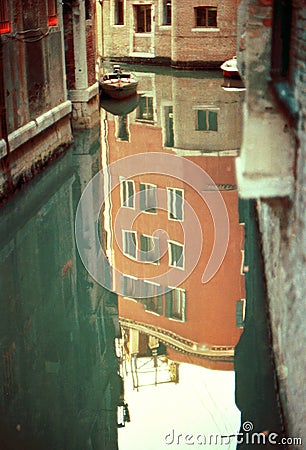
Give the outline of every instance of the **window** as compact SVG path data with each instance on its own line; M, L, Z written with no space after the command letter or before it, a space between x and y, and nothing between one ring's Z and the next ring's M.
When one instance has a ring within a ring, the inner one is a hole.
M135 208L135 185L133 180L126 180L122 177L120 177L120 188L121 202L121 206L129 208Z
M57 0L48 0L48 26L55 26L58 24L57 11Z
M292 59L297 58L292 48L296 45L292 40L292 33L296 34L297 20L296 16L297 10L292 5L292 0L279 0L274 2L273 13L272 43L271 66L271 74L273 82L273 88L279 102L290 119L291 123L297 126L298 116L298 102L296 96L294 95L293 82L296 76L297 65L292 62Z
M180 189L172 188L167 188L168 215L169 219L183 221L183 215L184 195L184 191Z
M147 311L150 311L155 313L161 315L163 311L162 296L162 290L160 285L148 281L144 281L143 284L143 290L141 303L142 303Z
M0 5L0 34L10 33L11 31L11 23L9 19L9 5L8 0L1 0Z
M151 5L135 5L134 8L135 8L136 22L136 32L139 33L147 33L151 32Z
M273 22L272 45L272 76L275 78L286 78L289 72L290 54L291 33L292 13L292 0L279 0L274 2L274 6L273 11L274 15Z
M151 184L144 183L140 183L140 209L143 211L150 213L156 213L157 203L156 190L156 186Z
M168 241L169 262L169 266L175 267L183 269L184 267L184 246L181 244L172 241Z
M173 117L173 107L171 106L165 106L164 108L165 128L164 126L165 134L165 141L164 143L165 147L173 147L174 145L174 138Z
M236 302L236 327L238 327L240 328L244 326L245 310L245 300L243 299Z
M203 6L194 8L195 10L195 17L196 27L217 27L217 8L215 7L206 7Z
M124 23L124 4L123 0L115 0L115 25L123 25Z
M127 231L123 230L122 232L123 242L123 253L127 256L136 259L137 253L137 237L136 232L132 231Z
M139 98L139 103L136 116L138 120L148 121L152 122L154 118L153 115L153 97L143 96Z
M169 290L165 295L165 313L166 317L178 320L185 322L186 320L186 295L185 290L177 288L171 289L173 288L167 288L172 290Z
M163 0L163 25L171 25L171 0Z
M196 129L199 131L218 131L218 111L214 110L208 110L200 109L202 110L197 110L197 124Z
M92 18L92 1L90 0L85 0L85 20L91 20Z
M149 236L145 235L141 235L140 238L140 260L146 262L158 263L158 262L160 258L160 253L159 238L157 237Z
M123 296L135 299L138 298L138 280L134 277L129 276L121 274L121 281L120 292Z

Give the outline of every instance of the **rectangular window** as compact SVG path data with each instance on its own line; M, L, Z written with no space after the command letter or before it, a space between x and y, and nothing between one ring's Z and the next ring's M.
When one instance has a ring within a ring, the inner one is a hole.
M133 299L137 299L138 297L138 280L134 277L122 274L121 277L121 281L120 292L122 296L128 297Z
M171 25L171 0L163 0L163 25Z
M150 311L155 313L161 315L163 311L162 296L162 290L160 285L153 283L150 282L145 280L143 283L143 297L141 301L147 311Z
M137 253L137 235L135 231L130 231L122 230L123 248L123 253L127 256L136 259Z
M140 183L140 209L143 211L150 213L156 213L157 203L156 189L156 185L145 183Z
M149 236L145 235L141 235L140 238L140 260L146 262L158 263L158 262L160 258L160 253L159 238L157 237Z
M168 241L169 262L169 266L183 269L184 267L184 246L181 244L172 241Z
M290 48L291 38L292 16L292 0L280 0L274 2L273 13L274 13L272 35L272 60L271 69L272 77L278 79L286 78L288 76L290 63Z
M121 206L129 208L135 208L135 184L133 180L126 180L122 177L120 177L120 188L121 202Z
M245 310L245 300L243 299L236 302L236 327L240 328L244 326Z
M208 110L200 109L202 110L197 110L197 125L196 129L199 131L218 131L218 111L214 110Z
M9 5L8 0L1 0L0 5L0 34L10 33L11 31L11 24L9 16Z
M165 106L164 108L165 128L164 126L165 134L165 139L164 146L167 147L173 147L174 145L174 137L173 116L173 107L171 106Z
M137 108L136 117L139 120L152 122L154 118L153 113L153 97L143 96L139 98L139 104Z
M151 5L135 5L134 8L135 8L136 22L136 32L139 33L147 33L151 32Z
M167 205L168 211L168 218L174 220L183 221L183 217L184 197L184 191L180 189L174 188L167 188L167 197L168 207Z
M55 26L58 24L57 9L57 0L48 0L48 26Z
M217 27L217 8L215 7L207 7L202 6L194 8L195 12L195 19L196 27Z
M124 25L124 1L122 0L115 0L115 25Z
M166 317L178 320L184 322L186 321L186 295L185 290L177 288L171 289L173 288L166 288L171 290L165 293L165 313Z

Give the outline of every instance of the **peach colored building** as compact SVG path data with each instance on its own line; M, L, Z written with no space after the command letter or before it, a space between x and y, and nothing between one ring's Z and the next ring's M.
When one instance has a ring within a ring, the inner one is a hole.
M159 126L159 111L164 111L159 102L153 107L145 96L147 105L145 118L141 104L125 120L127 131L123 140L119 133L121 118L109 115L107 121L102 121L105 140L103 149L114 187L106 212L108 237L108 256L114 269L114 289L119 295L119 312L122 326L146 333L156 338L168 346L212 368L232 368L234 350L242 331L245 302L244 279L242 274L244 229L239 222L238 211L238 196L236 188L233 139L228 150L221 141L219 152L199 148L193 151L164 145L166 133L165 126ZM224 231L228 225L229 234L228 245L220 267L208 282L202 283L202 276L211 255L218 227ZM218 119L222 106L220 97L218 103L218 110L202 108L203 120L210 130L184 129L190 133L190 141L195 142L194 135L198 133L208 136L218 132ZM219 203L225 206L226 215L211 213L208 205ZM180 105L172 103L178 92L168 93L173 106L171 116L175 120L174 112ZM235 108L238 108L240 98L236 98ZM149 85L146 77L143 85ZM161 82L156 78L155 86ZM239 134L236 138L236 145L240 138ZM223 94L228 102L227 93ZM140 169L136 168L140 160Z

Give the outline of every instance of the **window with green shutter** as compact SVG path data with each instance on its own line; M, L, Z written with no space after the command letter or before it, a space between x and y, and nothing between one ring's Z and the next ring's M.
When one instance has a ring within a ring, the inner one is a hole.
M168 287L165 296L165 313L166 317L174 319L185 322L186 320L186 295L185 290L178 288L172 288L174 289Z
M184 245L172 241L168 241L169 262L169 266L183 269L184 267Z
M245 300L240 300L236 302L236 327L238 327L240 328L244 326L245 305Z
M156 213L157 207L156 185L151 184L147 183L140 183L140 209L143 211L150 213Z
M167 205L168 213L168 219L183 221L183 216L184 196L184 192L182 189L174 188L167 188L167 199L168 207Z
M158 284L147 281L144 281L145 288L146 292L146 296L142 301L146 310L161 315L163 312L162 289L160 285Z
M140 238L140 260L144 262L158 263L160 258L160 251L159 238L157 237L149 236L145 235L141 235Z

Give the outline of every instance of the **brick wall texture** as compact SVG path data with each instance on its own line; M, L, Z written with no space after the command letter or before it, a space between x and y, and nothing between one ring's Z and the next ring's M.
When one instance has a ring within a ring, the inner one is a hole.
M237 14L238 0L220 0L202 1L196 0L172 1L172 26L164 26L162 2L155 0L146 3L151 6L153 19L151 33L136 33L136 10L139 0L129 0L125 1L124 25L115 25L114 8L115 0L105 0L103 8L104 46L104 57L109 58L147 57L165 59L171 61L173 65L206 67L215 66L236 54L237 22ZM217 27L196 27L195 14L195 9L199 6L217 7Z
M287 150L293 154L292 168L294 179L293 193L290 197L280 197L258 201L258 212L263 248L274 353L287 434L290 437L301 437L305 443L306 435L306 408L304 395L305 385L305 350L306 330L305 325L306 309L305 266L306 254L305 245L306 241L305 180L306 175L305 160L305 117L306 101L305 82L306 14L305 1L292 1L292 29L290 47L290 73L288 81L296 108L296 115L294 121L288 110L281 108L271 94L270 85L269 63L271 56L272 12L272 1L252 0L244 3L244 9L240 16L239 28L241 32L240 49L242 53L240 58L248 88L246 103L249 117L264 110L265 106L272 106L280 116L285 117L287 130L291 137L291 147ZM301 448L289 444L287 448Z

